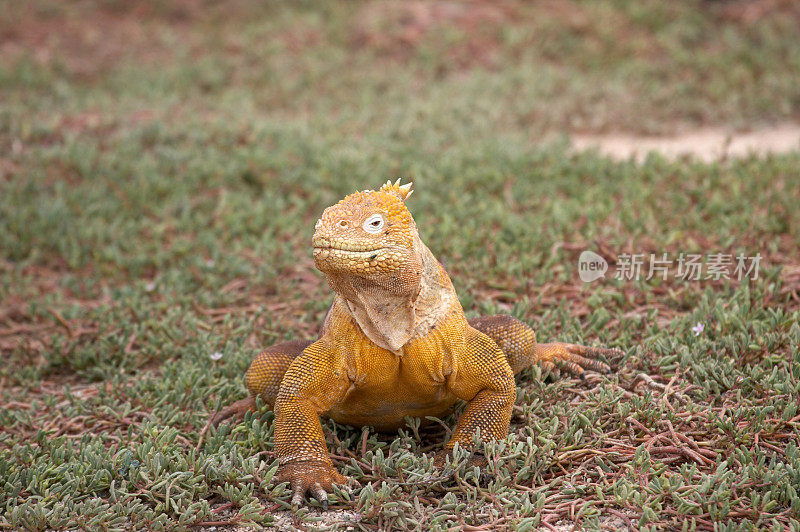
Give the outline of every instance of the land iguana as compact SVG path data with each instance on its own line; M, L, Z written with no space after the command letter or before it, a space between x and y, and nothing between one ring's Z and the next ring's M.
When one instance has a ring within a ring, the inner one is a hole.
M562 343L537 343L534 331L527 324L504 314L467 320L448 274L422 241L405 201L412 193L411 184L395 183L386 182L378 191L355 192L325 210L316 224L312 241L315 266L324 273L335 296L316 341L292 341L271 346L256 356L244 378L251 396L224 409L210 419L212 425L255 409L257 396L274 409L275 453L280 462L276 480L289 482L295 506L310 492L327 507L327 494L334 484L345 484L348 480L334 468L326 447L320 416L351 426L371 426L380 431L391 431L406 425L405 417L444 416L458 400L467 402L449 441L434 460L440 466L456 444L469 448L477 429L486 440L507 437L516 391L514 375L535 362L550 370L557 366L583 378L584 368L607 373L610 366L588 357L617 356L622 351Z

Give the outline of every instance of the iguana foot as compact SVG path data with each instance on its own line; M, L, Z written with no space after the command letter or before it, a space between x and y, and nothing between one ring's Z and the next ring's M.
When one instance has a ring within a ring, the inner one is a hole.
M357 482L342 475L329 463L318 460L303 460L280 465L276 476L277 482L288 482L293 494L291 502L292 506L300 506L303 502L306 493L310 492L322 505L325 510L328 506L328 492L333 491L333 485L346 486Z
M611 369L608 364L594 359L596 357L615 357L623 355L622 350L615 348L611 349L603 348L598 348L566 343L551 343L543 344L537 343L535 347L535 356L544 369L551 370L558 368L564 369L570 373L582 379L585 378L585 369L596 371L602 373L610 373Z
M252 396L250 396L245 399L237 401L217 412L210 417L208 424L215 427L224 421L233 418L237 420L242 419L247 412L252 412L256 411L256 403Z

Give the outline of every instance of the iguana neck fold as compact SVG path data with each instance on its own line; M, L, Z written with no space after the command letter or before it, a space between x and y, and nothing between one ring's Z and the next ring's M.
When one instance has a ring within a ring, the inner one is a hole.
M403 355L402 347L412 339L426 335L448 312L457 298L451 283L437 260L419 238L415 236L412 259L407 262L402 276L394 276L392 281L378 277L367 278L352 274L334 273L326 274L329 283L343 309L354 319L364 334L377 345L398 355Z

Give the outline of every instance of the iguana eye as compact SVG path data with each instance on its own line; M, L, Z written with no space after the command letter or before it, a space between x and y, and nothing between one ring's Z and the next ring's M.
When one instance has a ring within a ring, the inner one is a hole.
M380 232L384 225L384 218L382 214L376 213L371 216L365 220L363 224L363 228L366 232L374 234Z

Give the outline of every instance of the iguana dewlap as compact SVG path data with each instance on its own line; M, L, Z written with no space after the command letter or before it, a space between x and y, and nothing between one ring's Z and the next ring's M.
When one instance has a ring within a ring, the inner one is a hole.
M344 424L392 430L405 425L404 417L444 416L459 399L467 404L444 451L448 452L457 443L469 447L477 428L486 439L506 437L516 393L514 374L536 362L550 369L556 364L580 376L585 368L608 372L608 366L585 356L610 355L620 352L561 343L537 344L532 328L510 316L492 316L466 320L448 273L421 241L414 221L404 202L411 194L411 185L386 184L378 190L353 193L323 212L312 240L315 266L325 274L335 296L318 340L288 342L270 347L254 358L245 378L251 396L218 413L213 423L254 408L256 396L275 408L275 452L281 463L277 478L290 483L297 504L309 490L324 503L333 484L347 482L335 469L329 457L320 422L320 415Z

